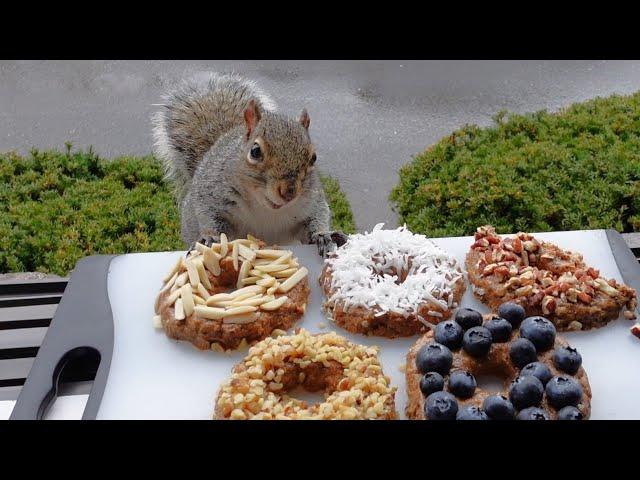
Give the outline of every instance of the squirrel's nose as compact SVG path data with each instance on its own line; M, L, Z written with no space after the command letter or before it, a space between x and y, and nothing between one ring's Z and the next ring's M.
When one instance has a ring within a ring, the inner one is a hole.
M279 191L280 195L283 199L287 201L291 201L296 196L297 190L295 183L291 182L283 182L279 187Z

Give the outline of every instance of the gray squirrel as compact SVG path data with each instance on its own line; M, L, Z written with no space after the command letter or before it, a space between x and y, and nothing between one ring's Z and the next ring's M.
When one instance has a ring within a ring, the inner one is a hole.
M304 108L297 121L278 113L272 100L251 81L238 76L212 73L203 78L192 78L164 96L163 110L153 116L154 152L163 161L167 177L174 182L181 215L181 235L186 245L193 245L197 241L208 245L219 240L220 234L224 233L231 239L253 235L269 243L285 244L294 240L317 245L319 254L323 256L347 240L342 232L330 230L330 212L318 174L314 168L317 156L309 134L310 117Z

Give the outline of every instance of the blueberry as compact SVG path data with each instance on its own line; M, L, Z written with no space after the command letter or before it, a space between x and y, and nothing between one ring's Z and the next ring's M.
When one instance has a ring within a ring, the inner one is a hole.
M451 351L444 345L437 343L431 343L422 347L421 347L416 356L416 364L417 368L420 373L435 372L439 373L444 376L448 374L452 364L453 358Z
M513 328L517 328L524 319L526 314L525 309L520 305L516 303L508 302L500 305L498 309L498 315L507 320L511 324Z
M456 416L456 420L489 420L488 415L481 409L477 407L473 406L468 406L458 411Z
M531 375L539 379L543 385L546 385L553 375L548 367L544 363L538 362L533 362L526 365L520 372L520 376L529 376Z
M537 353L534 344L529 340L525 338L519 338L511 343L509 350L510 359L516 367L521 368L530 363L537 361Z
M465 371L458 370L451 372L448 384L448 391L457 397L465 399L472 397L475 391L477 384L475 377L470 373Z
M439 392L435 392L428 396L425 403L425 415L430 420L454 420L458 411L458 404L454 396L448 392L440 391Z
M540 408L534 407L529 407L519 412L517 416L517 420L550 420L548 413L544 410Z
M482 316L480 313L474 310L466 308L458 309L455 315L455 321L465 330L474 327L481 326L483 321Z
M493 317L485 323L485 327L491 332L492 336L493 342L500 343L506 342L510 339L513 327L507 320L501 317Z
M443 322L436 325L435 330L435 341L446 346L452 350L456 350L460 348L462 344L463 334L464 333L462 327L454 321L451 320Z
M560 370L573 376L579 369L582 362L582 358L578 351L574 348L566 346L568 347L560 347L555 350L553 356L553 361L556 367Z
M558 413L558 420L583 420L583 415L580 410L573 406L566 406L561 409Z
M515 415L515 409L510 401L505 396L499 395L493 395L488 397L487 397L483 403L483 409L492 420L512 420Z
M548 402L557 410L559 410L566 406L576 406L582 398L582 389L579 383L571 377L561 376L555 376L546 385L545 391Z
M535 346L538 352L549 350L555 343L556 330L555 326L550 321L543 317L537 316L533 317L529 317L524 320L520 328L520 337L529 339Z
M480 357L484 356L489 352L492 342L492 334L487 328L480 326L469 328L464 334L463 339L463 348L471 357Z
M520 376L512 382L509 391L509 398L516 409L521 410L530 407L539 405L543 397L544 392L544 388L539 379L533 376Z
M444 381L443 376L436 372L429 372L424 374L420 381L420 389L425 397L429 396L430 394L434 392L443 390L444 386Z

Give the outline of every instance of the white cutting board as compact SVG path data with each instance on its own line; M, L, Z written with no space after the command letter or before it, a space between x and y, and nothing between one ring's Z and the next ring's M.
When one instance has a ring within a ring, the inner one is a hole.
M211 419L216 393L220 384L229 374L233 365L241 360L246 353L222 354L209 351L198 351L189 343L169 340L163 331L152 328L153 305L163 277L184 252L125 254L114 259L111 264L108 282L108 292L114 319L114 348L110 371L97 419ZM635 368L640 350L640 341L629 333L630 321L619 318L602 329L564 334L570 343L579 349L592 387L592 419L640 419L640 377ZM313 332L336 331L356 343L381 346L380 355L385 373L391 377L393 385L397 386L396 403L398 411L403 419L406 397L404 374L399 370L408 349L417 337L392 340L351 334L327 321L321 311L322 296L317 282L322 262L313 246L291 246L303 266L307 266L310 272L311 297L305 315L297 325ZM535 234L538 238L556 243L561 247L582 253L586 263L600 270L603 276L622 281L604 231L577 231ZM433 239L437 243L463 263L473 237ZM489 310L475 298L468 287L461 304L485 313Z

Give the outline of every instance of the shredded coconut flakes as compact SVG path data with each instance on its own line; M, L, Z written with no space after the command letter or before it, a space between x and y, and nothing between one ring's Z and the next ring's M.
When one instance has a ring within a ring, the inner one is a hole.
M341 303L345 311L354 307L362 307L375 310L376 317L391 311L406 317L416 313L420 305L427 302L445 311L451 307L453 299L453 289L456 283L464 274L456 259L423 235L413 233L404 226L394 230L382 230L384 224L380 223L375 226L371 233L349 235L347 243L337 250L336 255L328 259L331 272L331 288L334 293L327 301L334 304ZM404 281L399 282L398 273Z

